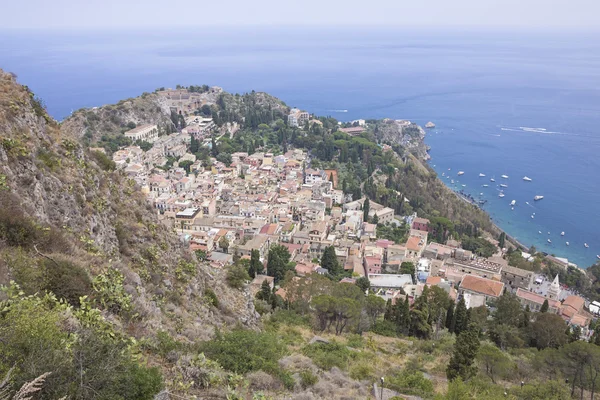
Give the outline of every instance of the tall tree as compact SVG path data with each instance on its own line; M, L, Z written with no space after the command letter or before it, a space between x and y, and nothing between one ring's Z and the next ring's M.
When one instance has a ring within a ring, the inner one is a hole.
M454 303L451 303L447 310L445 325L447 329L448 329L450 333L453 333L452 326L454 321L455 324L454 315Z
M260 263L260 254L258 250L256 249L252 249L251 252L251 257L249 267L249 275L253 278L257 275L259 275L263 273L263 265L261 261Z
M365 276L362 276L356 280L355 284L365 292L370 289L370 283L369 279Z
M531 325L531 338L533 342L538 349L550 348L557 348L567 343L568 339L568 335L566 333L567 326L563 319L559 315L550 313L544 313L542 314L538 314L536 320Z
M370 202L368 197L367 197L364 202L363 207L363 221L367 223L368 219L370 208Z
M448 380L452 381L459 377L464 381L469 379L476 374L476 368L474 365L474 361L479 349L480 344L479 339L479 330L474 324L470 324L467 329L461 332L458 336L455 343L453 352L446 371Z
M218 148L214 135L211 138L211 152L212 156L216 158L218 156L219 152Z
M499 237L499 245L500 249L503 249L505 246L505 242L506 236L505 232L502 232Z
M545 299L540 309L540 313L546 313L549 309L549 304L548 299Z
M468 327L468 314L464 298L461 298L458 303L454 315L454 322L451 326L451 331L458 335Z
M338 275L342 272L342 268L338 260L336 255L334 246L329 246L325 248L320 264L322 268L327 269L330 274L334 276Z
M290 268L289 264L291 256L287 248L281 245L274 245L269 249L267 265L267 274L275 278L275 282L277 283L282 280L285 274Z

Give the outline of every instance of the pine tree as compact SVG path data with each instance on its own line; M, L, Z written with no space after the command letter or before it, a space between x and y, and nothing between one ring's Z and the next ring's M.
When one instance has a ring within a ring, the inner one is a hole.
M549 304L548 299L545 299L540 309L540 313L545 313L547 312L549 308Z
M460 378L464 381L469 379L475 375L477 371L474 361L478 351L480 343L479 340L479 331L475 324L470 324L468 328L459 334L455 343L453 353L447 368L447 376L448 380L452 381L457 378Z

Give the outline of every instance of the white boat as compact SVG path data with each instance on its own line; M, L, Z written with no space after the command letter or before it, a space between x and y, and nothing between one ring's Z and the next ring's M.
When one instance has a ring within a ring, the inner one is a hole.
M483 187L488 187L490 185L484 184Z
M526 176L522 178L524 179L522 180L529 182L533 181L532 180L532 179Z
M597 255L597 258L600 259L600 255Z
M451 180L451 184L454 184L455 183L454 180Z
M515 206L516 204L516 200L512 200L510 204L511 206Z
M537 232L540 234L542 234L542 232L540 231Z
M567 240L566 244L568 247L570 245L568 241Z
M550 239L547 239L548 243L552 243Z
M513 207L510 209L514 211L514 207Z
M544 196L540 195L536 195L535 197L534 195L534 200L537 201L538 201L544 198Z
M506 175L501 175L501 178L506 179L508 179L510 177Z
M505 197L505 194L504 193L500 193L499 196L501 198Z
M531 219L534 219L534 215L531 215Z
M506 188L509 186L505 184L500 184L500 187Z
M589 248L589 245L586 243L584 243L584 247L587 248Z
M466 184L462 184L462 187L466 187Z
M452 168L448 168L448 171L452 170L450 169Z
M528 204L530 203L526 202L527 205L530 205Z
M564 230L562 233L561 231L561 236L564 236L565 234Z
M495 179L493 178L490 179L491 182L495 182Z
M445 176L445 173L443 171L442 176Z
M486 175L482 173L479 173L479 177L485 177Z
M483 196L483 193L480 193L480 196Z
M457 175L461 176L462 175L464 174L464 171L459 171Z

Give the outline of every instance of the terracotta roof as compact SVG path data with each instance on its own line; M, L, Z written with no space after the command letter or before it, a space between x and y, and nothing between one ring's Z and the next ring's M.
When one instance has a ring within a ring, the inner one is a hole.
M573 316L570 321L571 324L576 325L583 327L587 326L589 324L589 320L586 316L579 314L577 314Z
M421 248L420 244L422 240L420 237L414 236L410 236L406 244L406 248L409 250L414 251L419 251Z
M560 302L552 299L548 299L545 297L539 294L518 288L516 293L516 297L531 301L541 305L543 304L545 300L548 300L549 307L558 309L561 305Z
M459 288L482 294L489 296L498 297L501 295L504 288L504 283L468 274L463 277Z
M576 312L578 312L582 310L585 303L585 300L579 296L571 295L566 298L563 302L563 307L569 307L573 308Z
M426 283L428 285L432 285L434 286L439 284L440 282L441 284L441 277L437 276L429 276L428 278L427 276Z

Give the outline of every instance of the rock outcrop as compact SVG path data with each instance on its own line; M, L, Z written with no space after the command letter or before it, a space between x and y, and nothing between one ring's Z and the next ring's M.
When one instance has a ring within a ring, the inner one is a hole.
M79 142L86 119L77 114L61 126L47 114L41 104L26 87L17 84L13 75L0 71L0 205L0 284L19 279L18 266L13 262L17 255L34 264L42 257L67 257L73 264L81 267L92 277L110 267L122 272L126 291L133 296L133 312L139 317L126 323L117 315L107 315L116 325L123 324L135 336L151 335L160 330L168 331L180 339L193 341L211 336L215 328L240 323L250 328L257 325L258 317L248 293L225 286L224 272L198 262L195 256L182 247L177 235L158 221L157 216L133 182L124 174L115 170L110 159L103 154L85 149ZM156 118L155 122L161 123L165 111L153 94L150 99L126 101L120 111L117 106L79 113L94 113L98 118L98 132L112 124L105 121L112 112L128 118ZM215 292L219 301L219 307L211 306L204 294L208 288ZM143 102L156 108L143 117L138 108Z

